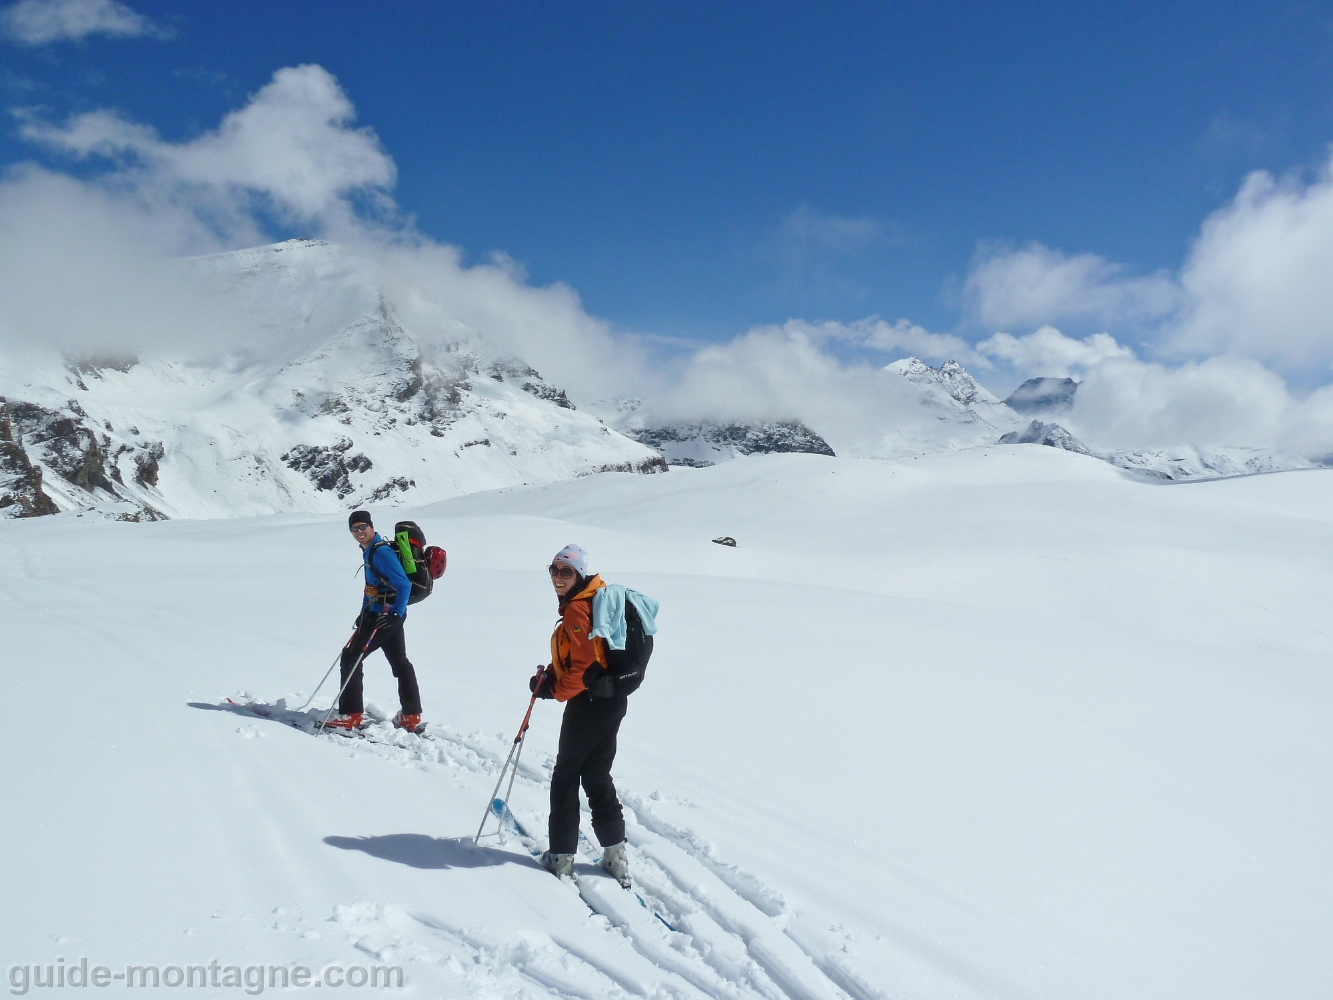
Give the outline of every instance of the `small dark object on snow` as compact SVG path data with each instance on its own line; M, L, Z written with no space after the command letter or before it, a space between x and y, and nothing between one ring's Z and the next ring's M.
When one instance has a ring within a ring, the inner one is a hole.
M712 540L714 543L730 547L736 547L737 544L735 539L729 536L721 536Z

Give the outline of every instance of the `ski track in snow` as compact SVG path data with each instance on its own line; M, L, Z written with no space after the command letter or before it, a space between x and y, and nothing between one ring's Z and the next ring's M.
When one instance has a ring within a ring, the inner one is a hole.
M628 947L590 949L574 937L531 931L515 942L456 925L434 914L410 913L400 907L367 902L339 907L333 919L358 949L384 963L427 963L455 976L476 996L552 995L587 999L623 996L732 1000L888 1000L841 957L806 949L784 929L790 914L781 895L749 874L721 860L703 836L659 820L643 797L619 788L627 825L634 890L628 893L599 869L600 850L588 836L586 804L580 833L577 889L595 922ZM455 732L441 724L429 724L421 735L402 731L378 717L355 735L317 728L328 708L293 711L278 703L229 699L218 704L194 703L194 707L233 712L246 721L236 730L244 739L263 736L263 723L288 725L343 750L413 768L439 769L452 774L453 787L476 789L462 774L495 780L508 752L508 740ZM471 832L455 841L467 850L483 850L488 843L537 855L546 847L543 837L519 834L544 829L545 814L510 802L514 824L497 832L495 816L488 818L481 848L473 848ZM538 765L521 760L514 791L543 792L554 762L549 756ZM575 891L574 886L558 881L552 891Z

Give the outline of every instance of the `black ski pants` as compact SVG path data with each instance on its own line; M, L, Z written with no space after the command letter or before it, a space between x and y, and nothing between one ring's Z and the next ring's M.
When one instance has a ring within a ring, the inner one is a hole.
M560 732L558 753L552 777L549 839L551 853L576 853L580 813L578 788L581 782L589 802L593 830L602 846L610 846L625 841L625 827L623 814L610 773L616 752L618 730L627 710L627 698L594 699L586 691L566 703Z
M381 630L370 640L376 617L373 613L365 613L361 624L341 656L341 681L345 686L339 702L339 712L343 714L363 713L363 663L356 663L366 647L366 656L378 649L383 651L398 682L400 705L403 714L420 714L422 710L415 671L405 652L404 626L400 625L387 631ZM348 679L353 666L356 665L355 674Z

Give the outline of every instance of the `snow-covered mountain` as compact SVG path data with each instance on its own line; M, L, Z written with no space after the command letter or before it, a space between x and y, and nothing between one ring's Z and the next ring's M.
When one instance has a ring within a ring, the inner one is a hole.
M1024 430L1005 434L999 438L999 444L1037 444L1069 451L1079 454L1090 455L1090 450L1060 425L1033 420Z
M1016 412L1024 414L1047 414L1068 412L1072 407L1079 383L1071 378L1038 377L1026 380L1004 399L1004 403Z
M1000 434L1021 428L1025 422L971 376L963 366L951 361L934 369L916 357L896 362L849 388L844 399L808 399L802 408L810 416L784 415L743 419L680 415L679 401L669 408L673 416L662 417L655 400L617 399L591 404L593 410L610 426L662 453L670 465L701 467L756 454L802 453L827 456L886 458L951 451L995 442Z
M710 420L655 422L645 418L641 412L644 401L638 397L594 403L592 409L608 424L627 436L659 452L670 466L703 468L748 455L801 453L830 456L835 454L826 439L798 420L759 420L722 422Z
M459 321L449 337L424 340L405 327L389 294L357 269L346 250L326 242L295 241L184 262L218 286L223 304L262 335L261 345L220 359L190 360L170 356L72 359L55 356L0 367L0 393L8 403L0 413L0 512L19 516L90 507L119 518L210 517L346 509L357 505L419 503L482 489L575 477L599 471L665 472L661 455L574 408L563 390Z
M933 368L917 357L909 357L886 366L885 370L895 373L912 382L926 386L938 385L952 398L964 406L982 405L987 406L999 405L1001 401L977 382L967 369L955 361L945 362L937 368Z
M1312 459L1253 448L1206 448L1183 446L1170 449L1125 450L1119 449L1097 451L1089 447L1059 424L1033 420L1024 430L1001 435L999 444L1035 444L1092 456L1129 471L1160 479L1173 481L1224 478L1275 472L1328 467L1333 464L1327 460Z

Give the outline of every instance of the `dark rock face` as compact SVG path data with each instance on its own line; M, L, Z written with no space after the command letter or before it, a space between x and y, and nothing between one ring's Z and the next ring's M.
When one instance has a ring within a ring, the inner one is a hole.
M21 429L26 448L37 450L42 460L68 481L88 492L101 489L114 494L115 490L105 468L105 454L97 433L86 424L87 416L75 400L70 400L68 413L51 410L26 402L14 402L11 408L14 423Z
M834 457L834 451L820 435L799 421L775 421L769 422L720 424L709 422L676 425L627 431L628 435L641 443L662 450L671 444L702 440L712 445L733 447L742 455L777 453L804 453ZM672 464L701 464L677 459Z
M510 357L493 363L487 367L486 374L498 381L510 380L519 382L522 391L566 409L575 410L574 406L569 400L564 390L545 381L535 369L518 359Z
M299 444L281 457L290 469L306 474L319 490L332 491L340 498L346 497L353 492L354 488L350 481L350 473L367 471L374 466L368 457L360 453L348 455L353 441L344 437L331 446Z
M581 475L589 475L602 472L627 472L641 474L650 474L661 473L669 471L667 460L660 455L637 462L626 462L603 465Z
M1061 426L1034 420L1026 429L1020 432L1011 432L1004 435L998 441L1002 444L1035 444L1062 449L1080 454L1091 455L1091 451Z
M372 491L361 503L373 504L385 501L398 492L403 492L416 485L415 480L402 477L395 477Z
M131 355L101 353L65 357L66 367L73 373L100 378L103 370L113 370L125 373L138 364L138 357Z
M1017 412L1025 414L1066 412L1071 408L1079 384L1071 378L1054 378L1045 377L1029 379L1013 391L1003 402Z
M574 406L569 400L564 390L543 381L544 382L525 382L520 385L522 390L538 398L543 399L565 409L574 410Z
M157 486L159 473L159 462L164 456L164 448L160 442L152 442L135 458L136 472L135 479L140 485L152 487Z
M126 455L135 463L137 484L149 487L156 485L159 461L164 454L162 442L117 443L106 433L111 427L93 421L76 400L69 400L63 410L55 410L24 401L14 400L5 407L4 434L9 440L7 466L15 475L26 476L24 508L37 513L56 513L60 509L41 487L42 464L88 495L91 502L118 501L133 505L115 516L123 520L156 520L165 517L161 512L128 494L118 461ZM88 369L94 373L112 366L106 363Z
M30 517L58 513L57 505L42 491L42 470L32 465L22 446L21 437L16 440L9 404L0 396L0 517Z

